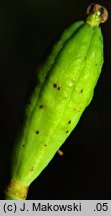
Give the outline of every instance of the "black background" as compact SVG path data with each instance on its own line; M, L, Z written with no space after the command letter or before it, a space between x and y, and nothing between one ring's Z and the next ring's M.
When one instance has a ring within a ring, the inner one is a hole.
M43 55L50 44L63 29L73 22L86 18L86 7L92 2L88 0L85 1L81 0L19 0L6 1L4 0L0 2L0 142L1 151L0 149L0 183L1 199L4 199L3 191L9 179L10 171L10 167L11 153L14 142L21 120L27 93L31 91L31 88L34 78L37 62ZM111 199L111 130L110 126L111 118L111 18L110 14L111 8L111 1L97 1L106 7L109 13L109 18L107 22L101 26L104 38L104 58L105 58L101 76L98 82L93 100L82 116L80 122L61 148L64 152L63 158L56 154L53 159L47 167L31 185L29 190L28 199L107 199Z

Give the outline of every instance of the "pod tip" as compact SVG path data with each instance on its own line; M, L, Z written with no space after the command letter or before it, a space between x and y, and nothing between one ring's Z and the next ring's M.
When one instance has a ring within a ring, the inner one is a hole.
M89 5L87 9L86 13L90 15L88 16L86 22L92 25L93 26L97 26L101 23L107 22L106 21L108 18L108 13L107 9L99 4L98 4L93 3Z

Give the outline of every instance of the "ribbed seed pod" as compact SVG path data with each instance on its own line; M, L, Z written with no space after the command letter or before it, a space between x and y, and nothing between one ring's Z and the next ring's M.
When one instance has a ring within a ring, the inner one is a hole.
M37 71L37 79L38 83L30 99L30 103L26 108L24 125L15 145L13 153L12 164L11 180L6 190L6 199L25 199L27 195L28 187L47 165L54 156L57 151L75 127L77 124L84 110L88 106L92 99L95 87L99 77L103 63L103 37L99 25L107 16L106 10L101 5L92 5L88 10L89 14L85 22L83 21L78 21L65 30L58 41L54 45L48 57L41 65Z

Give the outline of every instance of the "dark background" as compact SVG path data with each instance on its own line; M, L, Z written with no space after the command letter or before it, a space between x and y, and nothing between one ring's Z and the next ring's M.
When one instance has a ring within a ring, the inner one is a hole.
M0 142L1 149L0 152L0 181L1 199L4 199L3 191L9 179L10 169L11 152L14 142L21 120L27 93L31 91L31 88L34 78L37 62L43 55L50 44L63 29L73 22L86 18L86 7L92 2L88 0L85 1L81 0L17 0L4 1L0 1ZM63 158L56 154L53 159L47 167L31 185L29 190L28 199L111 199L111 130L110 126L111 118L111 29L111 17L109 14L109 18L107 22L101 26L104 37L104 52L105 58L101 76L96 87L94 99L84 113L79 123L76 128L61 148L64 152ZM108 9L110 15L111 8L111 2L109 1L102 0L97 2L105 6Z

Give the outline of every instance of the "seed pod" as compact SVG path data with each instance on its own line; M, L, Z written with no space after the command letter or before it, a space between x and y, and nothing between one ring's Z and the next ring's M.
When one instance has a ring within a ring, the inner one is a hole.
M57 151L67 138L72 131L76 126L83 112L92 100L94 89L97 83L103 63L103 38L99 24L105 20L106 15L106 11L101 5L92 5L88 10L89 14L85 22L83 21L78 21L65 30L58 41L54 45L49 55L37 71L37 79L38 83L30 99L30 104L27 105L25 113L25 119L22 131L18 137L14 147L11 172L11 180L6 190L6 199L26 199L29 186L48 164L54 156Z

